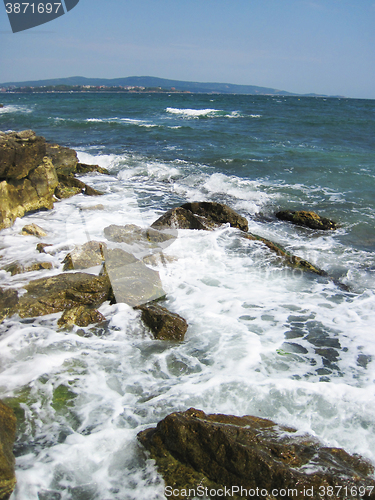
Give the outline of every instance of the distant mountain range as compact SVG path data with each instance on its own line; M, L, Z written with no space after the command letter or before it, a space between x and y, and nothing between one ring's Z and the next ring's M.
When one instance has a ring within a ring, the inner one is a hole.
M173 88L177 91L188 91L194 93L216 93L233 94L272 95L301 95L277 89L250 85L240 85L224 83L203 83L164 79L155 77L145 76L134 76L123 78L110 79L98 78L87 78L79 76L74 77L33 81L13 82L0 83L0 87L6 88L15 87L36 87L61 85L76 86L90 85L95 86L106 86L110 87L123 86L154 87L160 87L163 89L169 89ZM319 94L303 94L310 96L316 96Z

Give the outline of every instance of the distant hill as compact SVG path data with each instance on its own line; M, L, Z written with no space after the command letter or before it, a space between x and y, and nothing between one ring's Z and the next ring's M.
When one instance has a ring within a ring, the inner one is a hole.
M104 85L109 87L118 86L130 86L159 87L166 89L174 88L180 91L187 91L199 93L216 93L266 95L297 95L289 92L272 88L262 87L250 85L240 85L224 83L203 83L164 79L155 77L145 76L134 76L123 78L110 79L98 78L87 78L79 76L74 77L34 81L12 82L0 83L0 87L34 87L64 85L88 85L99 86Z

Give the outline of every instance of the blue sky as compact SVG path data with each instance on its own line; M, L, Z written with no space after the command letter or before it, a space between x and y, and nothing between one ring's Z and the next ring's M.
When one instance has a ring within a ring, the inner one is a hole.
M61 17L44 25L13 34L4 7L0 6L0 82L79 76L112 78L131 76L154 76L173 79L206 82L221 82L271 87L298 93L316 93L375 99L375 0L80 0L76 7Z

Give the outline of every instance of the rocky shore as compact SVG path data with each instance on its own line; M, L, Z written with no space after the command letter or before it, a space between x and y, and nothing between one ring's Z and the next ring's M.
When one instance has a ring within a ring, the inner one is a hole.
M86 327L95 324L105 324L106 319L98 309L105 302L127 304L139 312L139 319L157 341L182 342L189 326L184 318L166 308L163 302L166 296L159 273L152 268L152 260L166 258L162 251L178 237L178 229L213 231L225 224L236 229L236 234L259 243L277 256L282 265L331 280L327 273L307 261L289 253L277 243L249 232L247 219L225 204L210 202L192 202L170 209L148 227L110 225L104 229L102 241L90 241L67 252L62 263L64 272L29 281L22 289L0 288L0 323L15 314L22 318L31 318L61 312L57 324L59 328ZM200 410L191 409L185 412L168 415L157 427L141 432L138 438L155 460L166 483L176 491L203 486L216 490L227 486L240 486L249 490L259 487L267 491L289 489L298 484L298 499L307 496L300 491L314 490L313 498L344 498L337 491L365 488L363 497L375 499L373 467L358 457L351 457L342 450L325 447L310 436L301 436L293 429L278 427L276 423L254 417L240 417L220 415L206 415ZM27 130L22 132L0 133L0 230L11 226L17 218L37 210L49 210L60 200L81 193L88 196L98 196L102 194L75 177L92 171L106 176L106 170L98 166L79 163L76 152L68 148L48 143L34 132ZM4 452L4 461L0 458L0 500L8 498L15 484L13 458L11 454L15 417L2 403L0 409L0 439ZM312 212L283 211L276 214L277 218L317 230L335 230L337 224ZM48 260L30 264L15 262L2 268L13 275L33 271L51 269ZM42 241L47 232L34 224L24 225L22 232L40 239L36 247L42 255L48 253L48 244ZM144 249L144 257L140 259L120 248L122 242L135 243ZM335 494L318 495L321 487L334 488ZM267 494L267 498L285 498L284 494ZM187 498L182 493L173 493L170 498ZM98 266L98 273L84 272ZM345 498L357 498L353 493L347 493Z

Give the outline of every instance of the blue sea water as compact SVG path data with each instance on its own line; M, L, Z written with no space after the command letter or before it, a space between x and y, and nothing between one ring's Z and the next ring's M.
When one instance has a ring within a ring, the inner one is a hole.
M56 314L25 321L13 316L1 325L0 397L23 397L26 422L17 439L17 478L16 499L164 499L162 480L135 440L137 432L154 424L170 412L195 406L207 412L259 415L316 435L327 444L362 454L375 464L374 378L375 374L375 101L305 97L181 94L5 94L1 96L0 131L32 129L49 141L76 149L81 162L98 164L110 170L110 176L94 174L81 177L89 184L105 193L98 201L81 195L56 203L53 211L31 214L0 233L2 263L41 259L35 250L36 238L18 234L25 222L34 222L47 230L53 271L13 276L0 270L0 286L20 287L32 278L61 272L63 258L71 248L90 239L104 240L103 228L111 224L137 224L146 228L166 210L191 200L225 202L248 219L250 231L277 242L296 255L307 259L350 288L348 293L326 278L292 273L261 243L243 240L236 229L225 227L213 232L179 230L177 239L164 251L170 258L167 264L155 264L167 294L167 306L187 319L189 328L184 342L175 345L154 340L141 324L137 313L125 304L105 305L100 309L109 322L102 334L90 329L60 330ZM274 213L283 208L313 210L340 223L338 231L326 233L290 225L275 218ZM55 409L53 392L62 385L73 394L68 407ZM102 210L82 210L98 203L103 204Z

